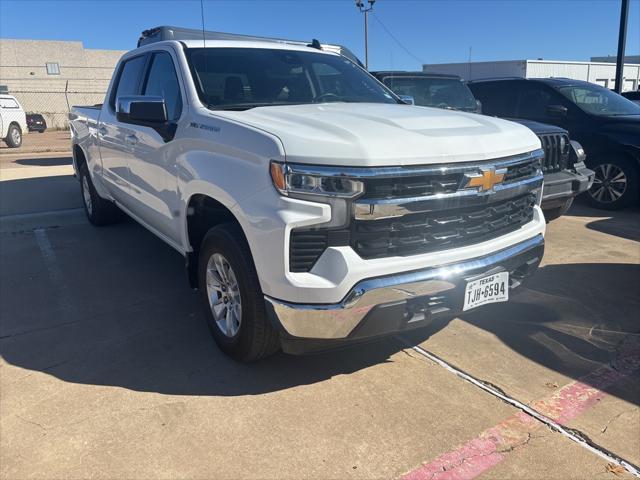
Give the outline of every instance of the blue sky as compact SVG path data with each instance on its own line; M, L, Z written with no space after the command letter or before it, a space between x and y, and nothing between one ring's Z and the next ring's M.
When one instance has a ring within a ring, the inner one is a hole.
M420 69L420 60L427 63L467 61L470 47L473 61L537 58L556 60L588 60L590 56L616 54L620 7L620 0L377 0L369 23L370 69ZM200 0L0 0L0 37L65 40L81 40L87 48L132 49L142 29L165 24L200 28ZM322 41L346 44L359 56L364 59L363 19L352 0L205 0L205 21L207 29L222 31L299 39L317 38ZM631 0L627 46L627 54L640 54L640 0ZM385 30L383 24L402 45L398 44Z

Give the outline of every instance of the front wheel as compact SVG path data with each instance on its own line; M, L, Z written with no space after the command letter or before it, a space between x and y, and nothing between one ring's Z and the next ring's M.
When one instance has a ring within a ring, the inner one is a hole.
M201 295L208 327L218 347L228 355L236 360L244 362L252 362L276 352L280 346L278 334L269 322L265 309L264 300L249 248L240 228L235 224L223 224L210 229L202 243L199 256L198 275Z
M594 182L587 195L587 199L590 205L599 208L609 210L617 210L633 204L638 201L639 188L639 175L637 166L630 160L625 158L610 158L592 166L595 173Z
M7 136L5 140L6 144L11 148L19 148L22 144L22 132L19 126L11 124L9 128Z

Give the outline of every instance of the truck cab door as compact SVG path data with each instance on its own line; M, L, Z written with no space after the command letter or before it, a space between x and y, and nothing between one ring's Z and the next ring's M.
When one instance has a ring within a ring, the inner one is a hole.
M145 125L128 125L128 132L124 140L131 147L131 155L127 156L129 170L127 176L129 187L130 202L128 207L133 214L175 246L180 243L179 200L176 160L180 153L173 137L183 112L183 94L172 56L167 49L151 53L141 88L142 97L163 98L168 121L166 129L158 129Z
M133 146L128 140L135 132L132 126L118 121L116 114L116 101L118 97L139 94L144 70L149 56L144 54L126 60L120 65L115 82L106 101L101 113L98 128L99 147L102 164L102 180L110 195L119 203L126 208L130 208L131 201L129 183L129 161L133 153Z

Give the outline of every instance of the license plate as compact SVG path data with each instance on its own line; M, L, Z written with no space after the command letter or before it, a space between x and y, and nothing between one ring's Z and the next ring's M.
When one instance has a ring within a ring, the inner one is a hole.
M508 301L509 285L509 274L507 271L488 275L469 281L466 286L464 299L463 312L485 304Z

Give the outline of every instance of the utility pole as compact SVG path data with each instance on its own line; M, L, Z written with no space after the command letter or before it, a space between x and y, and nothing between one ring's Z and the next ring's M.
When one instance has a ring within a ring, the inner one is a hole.
M369 5L365 6L364 0L356 0L356 5L360 12L364 13L364 25L365 47L365 67L368 71L368 16L369 12L373 9L373 6L376 0L367 0Z
M621 0L621 9L619 33L615 82L615 90L618 94L622 92L623 73L627 27L629 0Z

